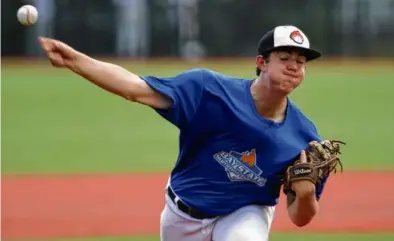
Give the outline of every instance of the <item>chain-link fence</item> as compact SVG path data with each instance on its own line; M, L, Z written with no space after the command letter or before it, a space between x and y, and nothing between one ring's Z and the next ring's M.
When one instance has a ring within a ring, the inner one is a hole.
M281 0L272 1L250 0L87 0L80 1L73 0L2 0L2 55L40 55L36 41L37 35L51 36L65 41L74 47L89 54L96 54L124 56L188 56L192 57L211 56L242 56L255 54L256 44L263 33L277 25L288 24L295 25L303 29L309 37L313 46L328 55L338 56L394 56L394 0L299 0L295 1ZM30 27L24 27L17 22L16 11L23 4L34 4L38 9L40 14L39 23Z

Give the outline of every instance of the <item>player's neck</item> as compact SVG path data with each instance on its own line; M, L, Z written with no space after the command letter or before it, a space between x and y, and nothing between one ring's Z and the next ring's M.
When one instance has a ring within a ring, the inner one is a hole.
M262 79L256 79L252 84L250 90L253 97L256 108L260 115L268 119L275 121L280 122L284 119L287 103L287 96L272 90L269 87Z

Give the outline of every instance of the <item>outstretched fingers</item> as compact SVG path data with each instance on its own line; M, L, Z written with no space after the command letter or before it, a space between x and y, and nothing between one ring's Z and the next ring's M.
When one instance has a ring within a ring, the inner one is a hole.
M300 163L307 163L307 156L305 150L302 150L300 154Z

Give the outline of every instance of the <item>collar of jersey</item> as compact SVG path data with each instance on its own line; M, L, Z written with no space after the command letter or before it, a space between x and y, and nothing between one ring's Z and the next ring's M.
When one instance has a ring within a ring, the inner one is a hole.
M250 88L254 80L254 79L250 80L247 80L245 84L246 94L248 104L250 107L254 115L261 121L265 124L271 126L275 127L279 127L285 124L287 120L288 114L290 110L291 104L290 105L290 100L287 96L287 104L286 108L285 117L283 121L281 122L276 122L272 120L267 119L260 115L257 110L254 102L253 97L251 93Z

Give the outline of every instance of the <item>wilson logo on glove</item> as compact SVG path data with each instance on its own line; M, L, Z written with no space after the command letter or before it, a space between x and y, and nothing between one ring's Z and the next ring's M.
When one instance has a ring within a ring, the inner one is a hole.
M293 170L293 174L297 176L299 175L303 175L310 174L312 173L312 169L308 168L301 168L299 169L295 169Z

